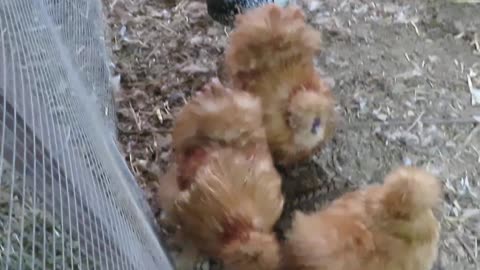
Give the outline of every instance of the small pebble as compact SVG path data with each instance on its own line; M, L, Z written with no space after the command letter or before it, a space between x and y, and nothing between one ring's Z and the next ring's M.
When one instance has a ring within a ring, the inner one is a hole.
M408 157L404 156L403 159L403 164L406 166L411 166L413 164L412 160Z
M382 121L386 121L388 117L386 114L380 113L376 113L378 114L374 114L374 115L377 119Z
M168 97L168 102L171 104L183 103L184 99L185 101L185 96L183 92L172 92Z

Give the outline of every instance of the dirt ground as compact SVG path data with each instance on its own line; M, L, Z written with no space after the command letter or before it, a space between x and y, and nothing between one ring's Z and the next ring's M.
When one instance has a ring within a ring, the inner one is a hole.
M288 227L288 213L297 208L310 210L348 190L368 183L379 182L388 171L400 164L410 164L426 167L444 181L445 198L441 211L443 230L437 269L479 269L480 213L480 104L473 106L475 98L480 99L480 74L480 5L446 3L442 1L395 0L375 1L353 0L335 0L309 1L296 1L302 4L311 24L322 31L324 43L323 50L318 58L318 66L332 85L342 119L338 132L328 148L310 162L294 170L285 172L284 187L287 198L285 222L280 223L280 228ZM211 77L216 75L229 30L209 19L204 2L184 1L170 6L158 0L105 0L112 39L113 60L116 72L121 75L121 89L117 96L120 140L127 159L151 203L154 212L159 213L159 207L152 198L156 180L167 164L170 152L170 131L175 114L193 92Z

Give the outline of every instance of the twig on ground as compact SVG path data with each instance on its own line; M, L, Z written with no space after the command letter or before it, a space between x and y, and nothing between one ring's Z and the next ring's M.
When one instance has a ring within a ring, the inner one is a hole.
M474 253L468 245L463 241L457 233L455 236L455 237L459 242L466 252L468 256L469 256L475 265L478 266L478 263L475 257Z
M413 123L407 128L407 132L411 131L420 121L422 117L425 113L425 111L422 111Z
M419 122L420 118L421 117L417 117L414 121L408 120L398 120L382 121L384 122L378 121L367 121L352 123L348 123L344 121L340 121L339 129L343 130L353 128L368 128L374 126L404 126L409 125L411 126ZM465 124L474 124L480 122L474 117L465 117L461 118L455 118L441 119L435 118L423 119L422 123L429 125L442 125ZM423 116L423 112L422 114L419 116Z

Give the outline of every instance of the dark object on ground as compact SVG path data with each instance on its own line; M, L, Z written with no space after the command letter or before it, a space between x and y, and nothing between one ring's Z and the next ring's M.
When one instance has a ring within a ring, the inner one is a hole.
M290 1L286 0L207 0L208 14L216 21L224 25L232 25L237 14L249 9L257 7L269 3L275 3L281 6L285 6Z

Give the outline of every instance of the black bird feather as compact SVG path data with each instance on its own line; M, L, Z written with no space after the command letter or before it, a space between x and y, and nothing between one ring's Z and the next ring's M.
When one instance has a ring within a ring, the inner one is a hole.
M235 17L238 13L242 13L249 9L257 7L269 3L274 3L276 0L207 0L207 7L208 13L212 18L214 20L224 25L232 25L234 21Z

